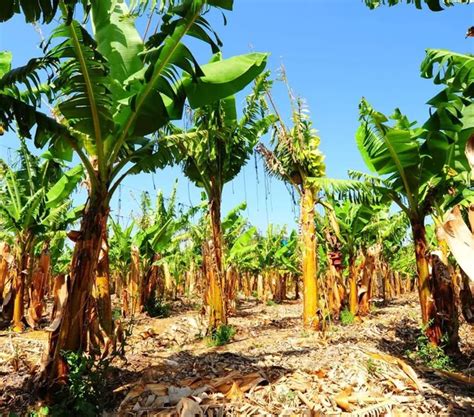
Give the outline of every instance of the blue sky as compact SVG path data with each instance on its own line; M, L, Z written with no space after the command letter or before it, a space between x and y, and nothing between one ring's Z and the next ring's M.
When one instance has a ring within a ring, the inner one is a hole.
M321 148L326 156L327 175L336 178L347 177L347 169L366 170L355 145L354 134L358 126L358 102L363 95L379 110L388 114L397 106L413 120L424 121L429 111L424 103L436 93L437 87L429 80L421 79L419 69L426 48L447 49L474 54L474 39L465 39L464 35L468 27L474 24L474 6L457 6L438 13L403 5L391 8L381 8L372 11L365 7L362 0L235 0L234 12L226 13L228 24L224 28L220 14L213 14L210 19L224 43L223 52L227 56L253 51L270 52L268 67L274 74L282 63L285 67L294 92L305 98L310 109L314 125L321 137ZM270 222L294 226L295 211L289 193L281 183L265 176L259 159L256 170L253 158L236 179L225 187L223 202L224 213L244 200L248 201L247 213L252 223L262 229ZM178 166L157 173L131 177L125 181L121 194L121 214L126 215L136 211L140 190L147 190L154 194L154 185L168 196L175 178L179 179L178 200L184 204L199 203L200 192L182 176ZM37 32L19 17L0 25L0 50L13 50L15 65L22 65L31 57L39 55ZM285 90L277 83L274 95L282 114L288 117L288 102ZM17 140L10 134L0 138L0 157L7 158L7 147L15 147ZM210 55L202 46L194 49L201 63L205 62ZM118 194L112 203L112 216L118 212Z

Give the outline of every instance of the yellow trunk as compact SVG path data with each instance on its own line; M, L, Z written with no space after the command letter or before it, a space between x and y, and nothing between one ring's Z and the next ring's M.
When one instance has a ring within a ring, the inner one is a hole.
M216 330L219 326L227 324L227 318L224 306L222 290L221 284L221 280L218 275L216 267L213 261L212 252L208 242L203 243L203 272L208 281L207 286L207 294L206 299L209 312L209 325L208 332L211 333Z
M135 315L141 311L140 288L139 286L140 282L140 265L139 252L138 248L134 246L131 252L131 268L129 286L129 291L130 311L131 315Z
M303 322L305 327L319 329L318 306L318 297L317 280L316 276L317 272L316 244L314 210L315 202L315 197L312 191L308 189L303 191L301 199L301 236L300 236L302 255L303 302Z
M9 269L9 263L8 259L10 258L10 248L8 244L2 243L0 245L0 304L3 300L3 294L8 275Z
M357 280L358 270L356 266L356 256L351 256L349 260L349 309L352 314L355 315L357 314L358 301L357 284Z

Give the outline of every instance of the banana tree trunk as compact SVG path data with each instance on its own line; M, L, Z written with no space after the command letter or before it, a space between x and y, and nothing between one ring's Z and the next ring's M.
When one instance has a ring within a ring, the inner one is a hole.
M128 287L129 301L130 305L129 312L132 316L141 312L142 306L140 298L140 279L141 273L140 256L138 247L134 246L131 249L131 266L129 283Z
M216 268L214 264L211 246L209 242L204 242L202 250L203 252L203 273L207 280L207 285L206 300L208 308L208 334L214 332L218 327L227 323L227 319L223 301L221 282L216 272Z
M460 272L461 274L461 285L460 294L461 310L466 322L470 324L474 324L474 295L473 297L474 284L471 289L469 277L465 274L462 268Z
M155 253L152 257L149 265L146 272L143 276L143 282L141 288L141 292L140 296L142 305L146 305L149 301L158 296L157 291L158 287L159 275L159 271L160 269L158 265L155 265L155 262L159 261L160 255Z
M19 241L17 247L17 258L16 262L17 268L14 279L13 292L13 331L17 332L21 332L24 330L25 326L23 322L24 317L25 297L25 281L31 281L28 278L31 272L30 262L33 262L31 254L33 248L34 238L31 233L26 233L19 237Z
M361 285L361 291L365 291L361 294L358 309L360 315L368 315L370 310L370 306L369 302L372 294L373 278L375 270L375 256L371 253L367 253L363 275Z
M430 342L436 345L440 345L442 334L439 318L433 298L431 276L429 268L425 227L423 221L415 220L411 224L415 248L415 253L418 277L418 290L423 323L426 328L426 334Z
M392 291L390 281L390 271L388 265L385 263L382 268L382 280L383 298L384 302L385 302L389 301L392 297L391 298Z
M43 314L45 290L49 280L50 270L50 258L48 246L46 244L41 253L38 262L33 274L31 289L30 304L27 319L29 325L33 328L37 327Z
M212 332L222 325L227 324L226 305L224 298L227 292L223 265L222 252L221 206L221 200L222 190L218 183L212 178L209 199L209 212L212 234L211 245L206 245L209 250L208 265L206 265L206 272L208 275L208 299L210 311L209 327L208 331Z
M357 281L358 269L356 265L357 257L352 253L349 257L349 310L353 315L357 314L358 301L357 290Z
M455 353L459 353L459 334L458 305L452 280L452 275L448 264L435 254L432 254L431 258L432 270L432 276L433 294L437 315L440 319L440 325L443 338L443 342L446 352Z
M317 272L316 236L315 233L315 219L314 208L316 203L314 194L311 189L304 189L301 199L301 236L300 236L302 255L303 302L303 320L304 326L316 329L319 329L318 306Z
M106 228L104 228L102 239L96 276L96 295L99 320L100 325L110 338L113 334L113 328L112 309L110 289L111 288L110 281L109 249L109 247Z
M9 271L10 261L11 256L10 251L10 246L5 243L1 243L0 246L0 307L3 303L3 294L7 280Z
M90 313L92 301L92 290L95 279L102 239L105 230L109 211L108 194L91 195L83 212L80 231L77 236L72 258L69 293L61 322L50 334L48 351L49 363L46 371L50 383L65 383L67 379L68 368L60 352L66 351L81 352L87 348L87 335L90 322Z
M229 266L226 270L226 292L225 296L226 302L226 311L228 315L235 314L237 307L237 291L238 277L238 273L234 266Z

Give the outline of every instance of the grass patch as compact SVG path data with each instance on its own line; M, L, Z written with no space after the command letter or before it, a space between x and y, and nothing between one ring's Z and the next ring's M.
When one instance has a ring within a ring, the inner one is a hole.
M267 300L266 305L269 306L276 306L277 304L275 301L271 300Z
M228 325L221 325L209 336L207 341L209 346L221 346L226 344L230 342L233 337L236 333L235 327Z
M354 324L355 319L355 315L352 313L351 313L347 308L341 311L340 318L341 324L345 326Z

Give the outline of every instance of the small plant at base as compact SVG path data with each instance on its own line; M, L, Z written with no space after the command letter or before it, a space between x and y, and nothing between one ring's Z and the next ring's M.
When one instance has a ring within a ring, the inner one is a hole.
M41 406L37 409L33 410L29 410L25 415L28 417L42 417L51 416L50 410L49 407L45 406ZM7 415L9 416L7 417L20 417L15 413L11 413Z
M310 333L308 331L304 330L300 333L300 337L305 338L306 338L310 337Z
M416 342L417 346L415 352L411 351L407 352L409 357L419 359L427 366L435 369L446 370L453 370L453 364L451 358L447 356L443 349L443 345L437 346L431 343L425 333L426 327L428 326L423 326L421 330L421 334L417 337ZM445 337L441 342L446 342Z
M144 307L146 311L150 317L159 318L164 318L169 317L170 313L170 306L168 303L164 303L162 299L157 298L153 296L147 302Z
M340 320L342 325L344 325L344 326L353 324L355 320L355 318L354 314L349 311L348 309L345 309L341 311L340 316Z
M120 308L118 307L117 307L112 310L112 318L115 322L115 320L120 320L122 317L122 312Z
M99 415L104 408L105 378L105 371L109 363L108 361L100 361L95 363L93 358L88 356L84 353L68 352L63 352L62 355L66 361L69 369L68 378L68 383L65 387L55 394L55 403L51 408L51 415L59 417L74 415L79 415L85 417L91 417Z
M227 344L232 338L236 332L235 328L229 325L221 325L211 334L208 340L208 344L211 346L221 346Z
M375 361L373 359L369 358L366 363L367 373L368 371L369 375L374 375L378 370L378 368Z
M252 297L254 298L258 298L258 294L257 291L253 291L252 293Z
M268 300L266 303L267 306L276 306L277 304L276 302L272 300Z

